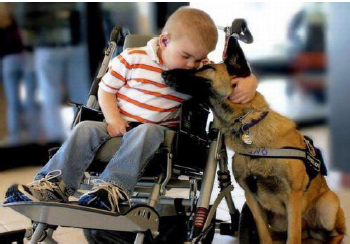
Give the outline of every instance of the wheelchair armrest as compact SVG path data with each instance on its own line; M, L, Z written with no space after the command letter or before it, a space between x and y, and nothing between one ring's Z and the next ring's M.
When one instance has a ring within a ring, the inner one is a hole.
M169 130L165 132L164 140L163 145L164 148L168 149L168 151L171 151L175 144L174 144L176 139L176 135L177 133L175 131Z
M104 120L104 116L102 112L103 111L101 111L91 108L88 107L84 105L81 108L80 121L90 120L93 121L102 121Z

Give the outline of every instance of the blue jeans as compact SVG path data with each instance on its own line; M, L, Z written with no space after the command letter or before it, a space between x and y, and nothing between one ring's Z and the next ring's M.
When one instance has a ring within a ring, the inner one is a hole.
M61 114L60 114L64 91L67 92L70 101L81 104L86 102L91 82L89 74L87 48L83 45L79 46L55 47L37 47L35 50L35 64L38 77L39 88L42 96L42 106L43 110L42 115L43 127L47 141L51 142L62 141L64 140L66 134L64 130Z
M145 167L164 140L165 131L169 129L162 126L150 124L141 124L124 134L121 147L112 158L105 169L100 176L99 179L109 182L119 187L130 196ZM60 178L67 184L67 192L72 195L78 188L84 173L93 160L98 150L105 142L111 138L107 132L107 125L105 122L85 121L80 123L73 129L72 133L69 137L57 152L41 170L37 174L35 178L37 180L43 177L51 171L56 170L61 170Z
M28 133L28 138L30 141L34 141L38 140L40 126L38 126L39 120L39 113L35 98L36 86L36 80L33 62L33 54L25 52L27 53L21 53L8 55L3 58L3 77L5 92L7 103L7 125L9 137L11 143L20 143L20 133L23 128L26 128ZM22 101L20 95L20 86L23 82L26 94L24 101Z

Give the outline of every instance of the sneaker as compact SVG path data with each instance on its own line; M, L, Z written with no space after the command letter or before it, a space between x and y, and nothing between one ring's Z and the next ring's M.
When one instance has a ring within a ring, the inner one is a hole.
M82 206L86 206L106 210L113 212L120 212L119 208L119 204L122 202L128 201L130 207L130 200L127 194L118 187L110 183L98 179L94 181L94 186L92 191L86 193L79 198L78 204Z
M58 179L57 177L61 174L61 170L55 170L50 172L43 178L39 180L34 181L31 183L26 185L16 184L12 185L6 192L6 198L4 204L9 203L28 201L39 202L37 201L58 202L67 202L69 197L65 194L65 190L66 186L64 181ZM56 174L54 173L59 172Z

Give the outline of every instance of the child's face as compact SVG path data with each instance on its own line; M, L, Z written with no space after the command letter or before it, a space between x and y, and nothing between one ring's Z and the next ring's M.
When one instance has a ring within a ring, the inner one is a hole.
M162 58L165 65L169 70L178 68L183 69L189 69L198 68L201 61L206 58L208 54L208 50L205 50L204 48L189 41L189 38L183 37L177 40L169 40L167 44L163 43L162 48Z

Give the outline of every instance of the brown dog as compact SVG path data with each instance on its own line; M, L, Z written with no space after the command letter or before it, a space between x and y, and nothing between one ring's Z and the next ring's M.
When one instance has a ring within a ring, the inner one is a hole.
M301 243L302 239L311 238L320 240L327 243L341 243L346 231L344 214L336 194L330 190L323 175L314 171L309 174L307 166L300 158L290 156L280 157L254 157L255 150L289 148L295 148L306 152L307 144L303 135L298 131L293 121L271 110L263 96L259 92L250 103L242 104L235 104L229 101L228 97L231 91L230 80L238 74L250 74L250 69L246 62L242 51L237 43L233 43L233 50L225 63L204 66L201 70L175 70L164 72L163 77L166 83L171 87L180 92L192 95L196 99L209 105L219 123L219 128L225 136L225 144L236 152L233 158L233 172L236 180L245 191L246 201L253 214L257 227L261 243L272 243L271 232L287 232L288 239L286 243ZM313 166L320 166L317 162ZM262 155L258 151L257 156Z

